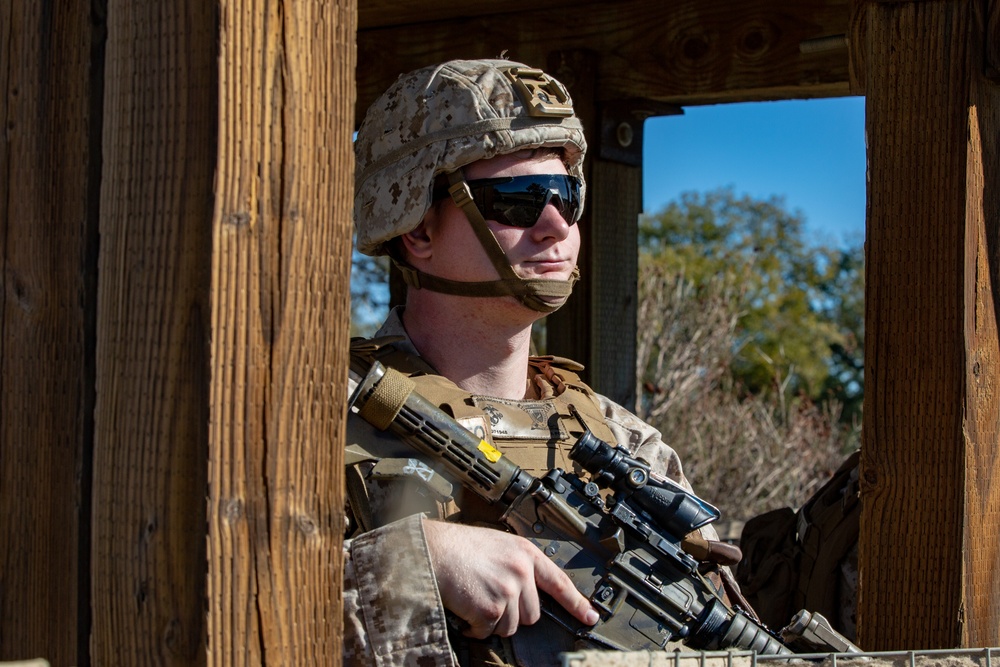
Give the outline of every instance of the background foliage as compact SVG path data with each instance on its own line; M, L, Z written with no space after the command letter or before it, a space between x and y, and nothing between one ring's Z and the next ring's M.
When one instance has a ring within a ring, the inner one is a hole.
M717 504L728 519L743 520L779 506L797 507L836 469L847 454L858 446L863 388L863 257L861 248L836 248L808 242L803 216L785 210L782 199L757 200L723 189L701 194L689 192L657 214L641 218L638 343L639 415L661 430L679 452L697 493Z
M843 403L849 416L858 412L863 386L863 253L861 247L841 249L809 242L805 235L805 221L801 214L787 212L780 197L763 200L735 196L730 188L700 194L688 191L658 214L640 218L640 263L659 266L665 272L684 275L694 288L693 297L719 280L735 291L732 302L739 315L731 370L740 389L755 395L775 388L775 378L783 377L789 391L820 399L832 397Z
M378 329L388 312L389 298L388 282L389 260L386 256L374 257L366 256L354 250L352 257L351 296L351 336L372 336Z

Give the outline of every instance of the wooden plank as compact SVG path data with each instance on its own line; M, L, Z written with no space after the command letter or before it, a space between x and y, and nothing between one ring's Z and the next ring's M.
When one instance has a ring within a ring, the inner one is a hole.
M544 9L548 11L559 8L578 8L581 4L572 0L505 0L501 2L494 0L467 0L459 5L451 0L366 0L359 7L358 25L360 30L382 27L442 21L452 19L459 15L465 17L492 15L502 12L516 14L522 17L535 16L535 12Z
M997 479L998 396L993 385L1000 354L996 331L998 199L997 89L982 78L982 30L976 26L970 1L870 5L866 10L866 78L870 181L867 241L865 426L862 451L862 515L859 564L858 636L860 645L869 650L995 645L998 641L997 607L1000 557L996 545L1000 491L989 481Z
M341 550L343 533L342 452L346 398L353 165L351 130L353 124L356 15L354 0L325 4L306 2L277 5L234 2L223 4L221 55L217 196L213 218L211 387L210 400L209 642L212 649L208 664L338 665L341 657Z
M55 665L85 665L88 661L89 450L91 437L93 325L87 314L95 299L93 251L96 240L96 185L99 172L99 119L91 115L92 103L100 98L100 68L91 69L91 52L100 53L100 40L87 5L39 0L15 0L0 7L0 192L0 353L0 537L0 661L44 656Z
M109 5L101 206L94 473L93 588L92 660L95 665L126 664L203 665L205 660L205 553L208 440L209 265L212 251L210 229L216 126L215 116L217 43L215 8L198 2L165 3L144 1Z
M1000 348L997 325L997 302L1000 291L1000 209L995 192L1000 174L997 143L1000 130L1000 93L994 84L984 95L975 95L977 103L969 107L969 137L966 174L968 181L965 288L966 382L965 517L964 530L962 606L964 610L962 646L994 646L1000 643L1000 577L997 573L1000 566L1000 462L995 453L1000 437L1000 393L997 385L1000 374Z
M594 222L591 233L593 288L591 298L591 311L594 317L589 361L594 388L632 411L636 406L637 300L638 266L638 217L642 210L642 168L598 159L592 170L591 218Z
M95 664L260 665L339 664L341 650L342 438L346 388L354 66L356 5L348 0L338 3L228 4L131 2L110 10L104 175L96 417L93 659Z
M847 34L849 22L849 0L786 2L774 0L734 3L724 0L681 0L665 3L654 0L624 0L616 3L594 2L580 5L573 10L537 8L526 21L522 12L498 13L435 23L366 30L359 32L358 119L369 105L401 72L454 58L496 57L505 52L512 59L544 67L550 53L581 50L593 51L600 59L596 88L600 101L642 98L684 104L845 95L849 93L847 47L803 52L800 45L808 40Z
M992 1L985 17L971 6L969 67L970 93L967 106L966 191L966 263L965 282L966 389L965 512L963 563L964 572L962 646L995 646L1000 644L1000 476L1000 460L996 455L1000 434L1000 394L997 390L997 379L1000 375L1000 340L997 317L1000 294L1000 87L986 55L994 47L997 36L996 2Z
M865 68L865 56L868 44L866 14L867 0L851 0L848 35L849 83L851 95L865 95L865 87L867 79Z
M985 73L987 77L994 82L1000 82L1000 0L988 0L985 7Z

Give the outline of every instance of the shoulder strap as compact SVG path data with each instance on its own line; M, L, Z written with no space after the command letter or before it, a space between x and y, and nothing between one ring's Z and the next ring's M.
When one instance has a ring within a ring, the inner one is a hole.
M436 373L435 369L420 357L402 349L397 344L405 339L401 336L384 336L376 338L352 338L350 345L350 354L352 359L361 361L369 365L376 360L407 375L422 373Z
M578 420L597 437L608 442L615 441L615 435L607 425L605 416L601 408L596 392L582 380L579 374L584 368L582 364L566 358L547 355L529 357L529 367L553 387L554 394L561 400L572 404Z
M347 465L345 471L346 489L350 511L357 524L356 528L352 527L352 533L360 533L367 532L374 527L369 498L367 490L362 474L357 465Z

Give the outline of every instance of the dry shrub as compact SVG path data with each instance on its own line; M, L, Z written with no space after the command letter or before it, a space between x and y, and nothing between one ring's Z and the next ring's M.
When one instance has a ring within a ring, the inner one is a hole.
M841 425L838 405L830 403L819 405L805 397L789 397L786 383L775 370L773 390L748 396L733 381L728 366L739 346L739 281L719 279L710 284L696 286L682 276L646 264L641 271L638 350L639 415L662 432L665 438L678 452L697 494L721 508L724 520L741 521L782 506L798 507L835 471L846 455L858 445L858 428Z

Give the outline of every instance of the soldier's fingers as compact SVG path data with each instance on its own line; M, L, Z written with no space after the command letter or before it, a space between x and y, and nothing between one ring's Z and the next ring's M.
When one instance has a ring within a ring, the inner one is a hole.
M474 620L474 622L470 622L468 627L462 633L469 637L477 639L484 639L493 634L497 623L483 618Z
M538 590L535 586L528 586L522 591L519 602L519 607L520 623L523 625L531 625L535 623L539 620L541 614L540 601Z
M559 604L580 621L589 625L595 625L599 619L598 613L591 605L588 599L578 591L567 574L540 552L536 564L535 574L537 587L547 593Z
M473 620L462 633L467 636L478 639L484 639L494 634L504 637L508 637L514 634L518 627L519 620L517 610L508 606L498 618L493 618L487 615L482 615Z
M520 621L517 608L512 606L508 606L503 615L494 627L493 633L502 637L510 637L517 631Z

